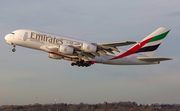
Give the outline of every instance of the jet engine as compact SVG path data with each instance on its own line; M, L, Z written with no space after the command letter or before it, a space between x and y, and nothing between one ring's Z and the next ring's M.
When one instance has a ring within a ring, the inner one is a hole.
M62 56L57 56L59 55L49 53L49 58L54 59L62 59Z
M97 46L95 45L84 43L83 44L81 50L85 52L92 53L96 52L97 50Z
M61 53L66 54L73 54L74 52L74 48L68 46L62 45L59 46L61 47L57 50Z

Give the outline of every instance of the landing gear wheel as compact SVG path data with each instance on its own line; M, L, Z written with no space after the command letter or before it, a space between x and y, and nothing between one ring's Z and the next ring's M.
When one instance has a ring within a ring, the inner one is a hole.
M14 48L13 47L12 52L15 52L17 50Z
M15 52L16 51L15 47L17 46L14 44L12 44L13 46L12 52Z
M92 62L91 61L87 61L82 60L78 61L71 63L71 66L74 66L75 65L79 67L88 67L92 65Z
M71 63L71 66L74 66L75 64L76 63Z
M82 66L80 65L82 64L78 64L78 67Z

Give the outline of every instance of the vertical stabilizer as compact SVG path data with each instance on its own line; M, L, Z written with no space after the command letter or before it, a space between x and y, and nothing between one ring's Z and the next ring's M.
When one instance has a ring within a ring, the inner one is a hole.
M144 55L151 57L159 46L168 33L169 33L170 29L165 28L161 27L159 28L155 31L149 35L140 42L141 48L137 51L135 52L138 53L142 53Z
M155 31L149 35L141 41L139 42L135 45L122 54L118 56L111 59L109 60L112 60L125 57L131 55L135 53L140 53L146 56L151 57L159 46L168 33L169 33L170 29L165 28L161 27L159 28Z

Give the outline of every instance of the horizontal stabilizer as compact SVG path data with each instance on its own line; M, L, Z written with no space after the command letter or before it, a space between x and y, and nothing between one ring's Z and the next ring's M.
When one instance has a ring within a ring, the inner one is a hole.
M139 60L149 62L155 62L169 60L173 60L171 58L159 57L135 57Z

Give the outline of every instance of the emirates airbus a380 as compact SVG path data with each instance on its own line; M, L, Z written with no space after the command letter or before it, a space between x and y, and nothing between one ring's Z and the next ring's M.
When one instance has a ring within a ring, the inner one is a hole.
M12 50L13 52L17 51L15 49L16 45L34 49L44 51L48 53L49 53L49 58L56 59L62 59L67 60L72 62L71 65L73 66L75 65L84 67L85 66L90 66L95 63L107 64L112 65L140 65L155 64L159 64L161 60L162 61L167 60L171 60L171 58L159 57L152 57L152 56L161 43L168 33L169 33L170 29L164 28L161 27L146 37L142 40L137 42L137 41L114 42L112 43L97 43L84 41L65 37L37 31L31 30L22 29L20 30L16 30L11 33L6 35L5 38L6 42L14 47ZM136 44L127 50L123 50L116 47L130 45L132 44Z

